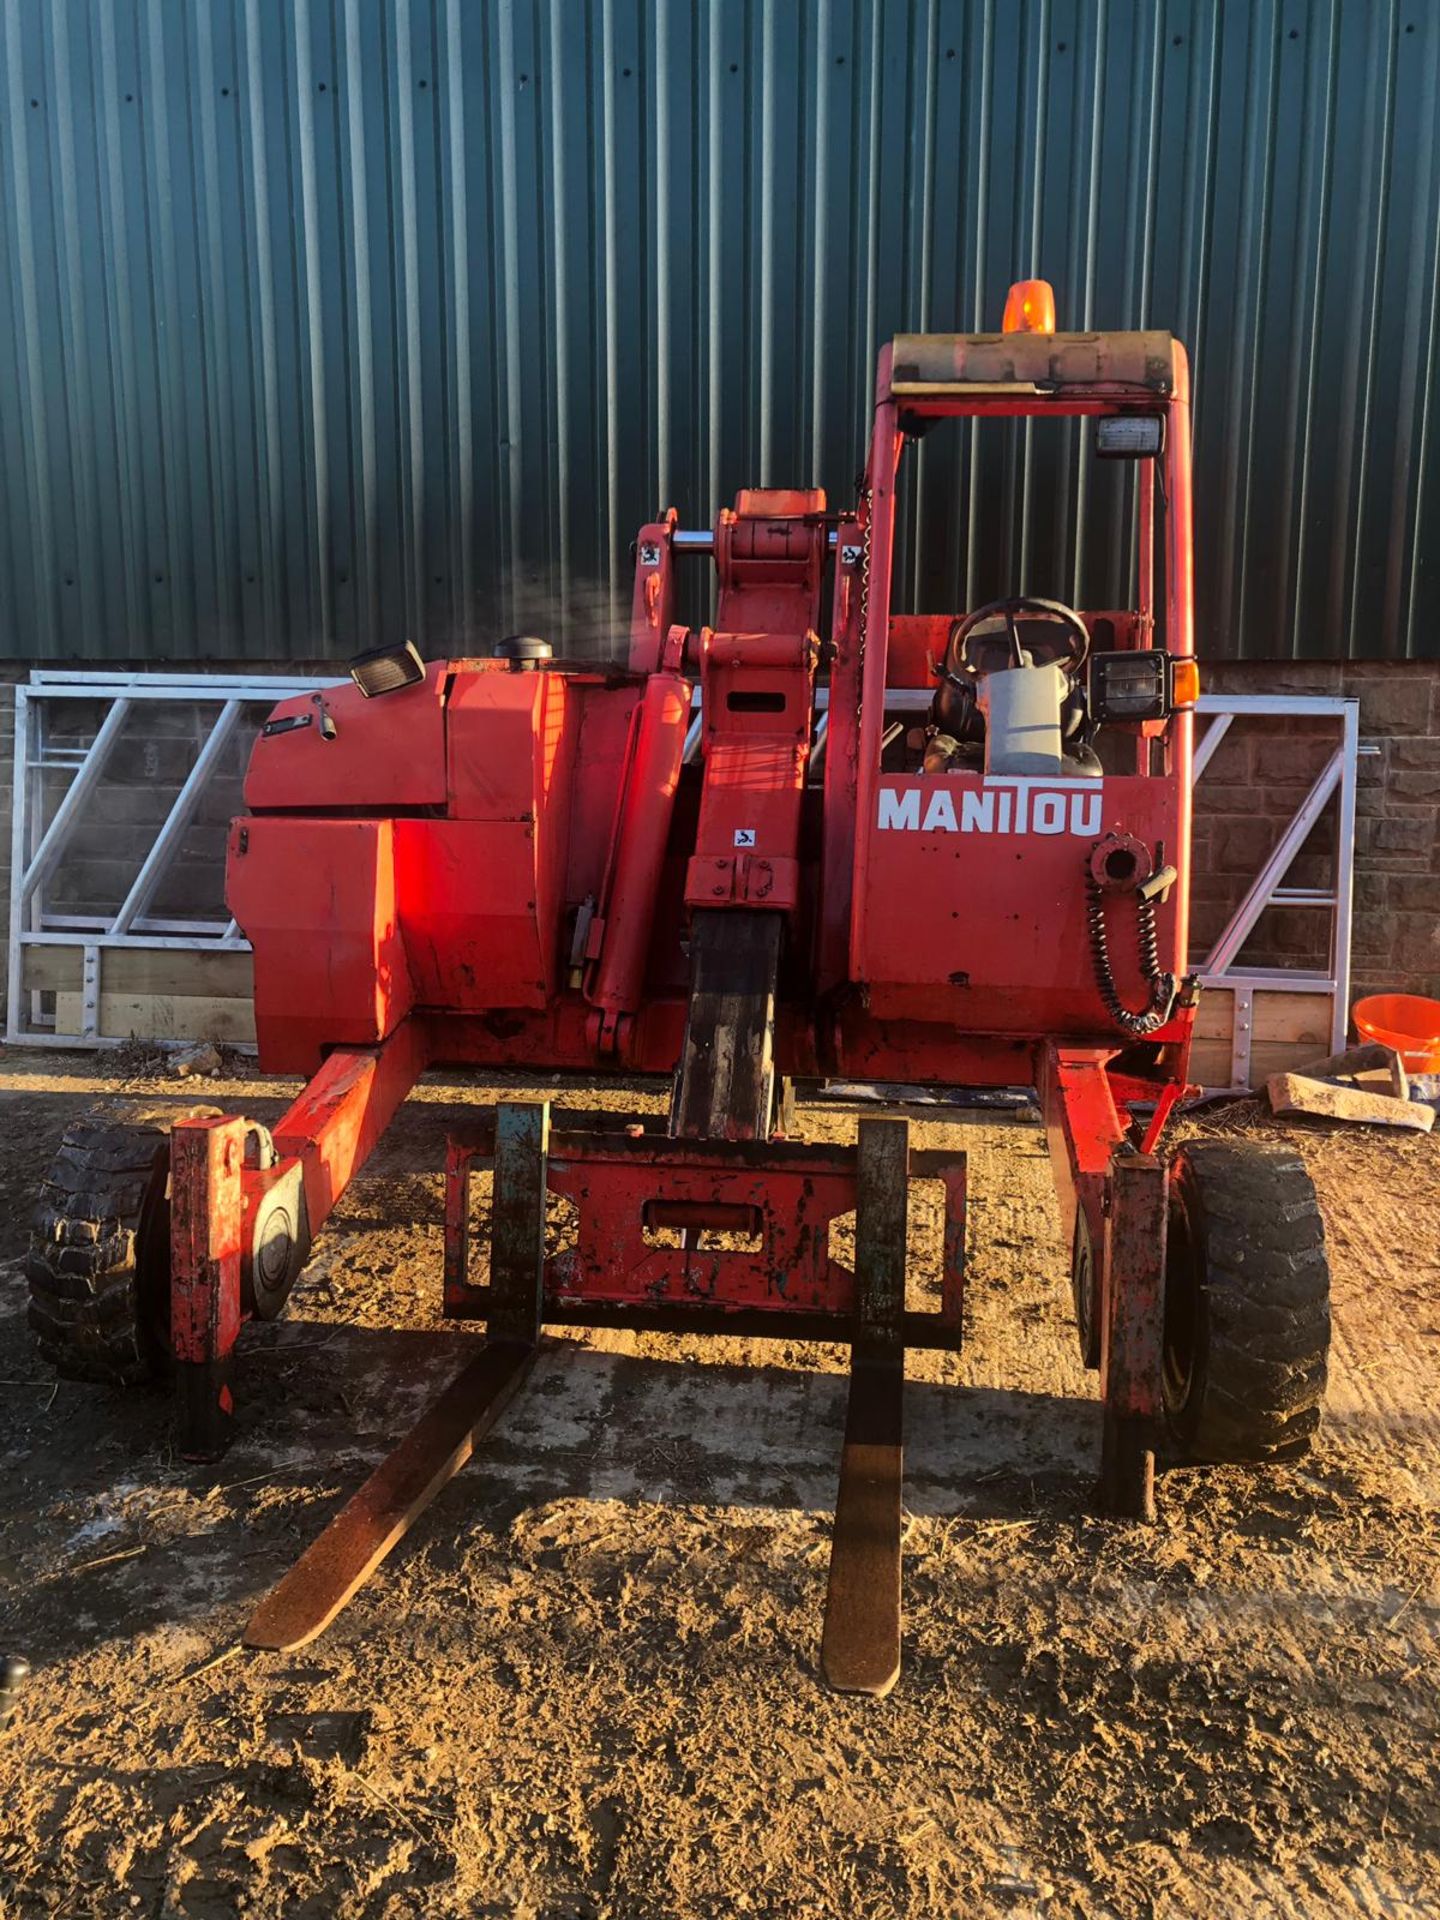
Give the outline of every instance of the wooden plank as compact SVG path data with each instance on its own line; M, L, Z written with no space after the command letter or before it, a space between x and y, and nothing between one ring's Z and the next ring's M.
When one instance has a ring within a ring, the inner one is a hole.
M1290 1040L1255 1040L1251 1050L1251 1086L1261 1088L1272 1074L1300 1069L1314 1059L1316 1050L1314 1043L1304 1038Z
M1256 988L1252 1004L1252 1037L1254 1041L1299 1042L1329 1048L1332 1001L1328 993L1294 992L1278 988ZM1206 987L1199 996L1195 1027L1196 1040L1229 1039L1233 1029L1234 997L1232 990Z
M174 996L228 999L253 996L253 955L245 952L215 952L117 947L102 950L102 991L129 996Z
M1302 1039L1293 1041L1257 1041L1251 1045L1251 1086L1260 1087L1273 1074L1298 1070L1312 1064L1316 1050L1312 1043ZM1231 1079L1231 1050L1229 1037L1198 1040L1191 1050L1189 1077L1193 1083L1212 1088L1229 1087Z
M205 1040L254 1045L256 1035L253 1001L249 999L180 995L125 995L102 991L99 1003L99 1037L108 1039ZM61 992L56 994L56 1032L65 1035L79 1035L83 1030L83 998L79 992Z
M83 953L79 947L45 946L22 947L22 990L55 991L68 991L80 996L83 975Z
M1301 1067L1330 1046L1332 1001L1328 993L1293 992L1278 988L1258 988L1253 993L1250 1062L1250 1086L1259 1088L1271 1074ZM1190 1068L1190 1080L1208 1087L1224 1087L1231 1084L1231 1043L1234 1013L1234 992L1221 988L1205 988L1199 999Z
M156 995L229 999L249 998L253 993L253 956L248 953L195 951L114 947L101 949L102 984L105 991L133 997ZM79 947L45 945L23 948L22 985L25 989L80 992L84 959Z
M1233 993L1224 989L1205 987L1201 991L1198 999L1194 1032L1196 1040L1229 1040L1233 1026Z
M1276 1074L1266 1083L1271 1108L1279 1115L1298 1114L1356 1124L1405 1128L1423 1132L1430 1131L1436 1119L1435 1110L1425 1105L1306 1078L1297 1074Z
M1214 1088L1228 1087L1231 1080L1231 1051L1229 1038L1197 1040L1193 1045L1190 1057L1189 1080L1203 1087Z
M1332 999L1328 993L1304 993L1262 989L1255 992L1253 1004L1253 1037L1255 1041L1300 1042L1330 1050Z

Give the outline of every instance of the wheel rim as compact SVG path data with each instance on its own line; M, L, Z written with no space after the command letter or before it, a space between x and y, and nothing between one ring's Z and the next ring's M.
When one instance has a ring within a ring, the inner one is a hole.
M1168 1223L1162 1341L1162 1384L1165 1407L1173 1414L1183 1411L1193 1390L1200 1345L1200 1291L1196 1266L1199 1256L1183 1197L1172 1185L1173 1202Z
M1100 1339L1097 1310L1095 1259L1086 1217L1082 1206L1077 1209L1072 1258L1072 1295L1078 1338L1083 1362L1087 1368L1097 1368L1100 1362Z

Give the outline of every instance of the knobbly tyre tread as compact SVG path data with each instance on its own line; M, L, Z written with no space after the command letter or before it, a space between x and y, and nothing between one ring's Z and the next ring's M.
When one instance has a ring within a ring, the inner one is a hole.
M212 1117L220 1110L210 1106L154 1107L134 1103L92 1111L71 1122L42 1184L32 1223L26 1271L29 1291L28 1320L41 1353L63 1377L128 1386L139 1385L162 1371L166 1357L147 1322L142 1290L144 1258L148 1256L168 1270L168 1245L141 1244L169 1231L165 1193L171 1128L178 1119Z
M1184 1458L1221 1462L1278 1461L1305 1453L1320 1422L1330 1342L1329 1277L1323 1225L1310 1176L1299 1156L1283 1144L1193 1140L1180 1148L1172 1164L1171 1234L1188 1239L1192 1282L1199 1290L1194 1359L1186 1391L1179 1395L1166 1377L1166 1415L1172 1440Z

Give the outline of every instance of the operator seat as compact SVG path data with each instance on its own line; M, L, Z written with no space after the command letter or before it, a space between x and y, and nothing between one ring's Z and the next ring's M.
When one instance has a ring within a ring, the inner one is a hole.
M1093 733L1085 695L1085 664L1090 638L1082 618L1063 603L1026 597L991 602L953 621L941 662L934 669L939 682L932 701L922 769L927 775L967 772L1065 777L1100 777L1103 768L1090 743Z

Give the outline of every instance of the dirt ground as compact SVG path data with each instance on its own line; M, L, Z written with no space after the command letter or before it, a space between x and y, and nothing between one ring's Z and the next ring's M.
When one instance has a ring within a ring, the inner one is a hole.
M1440 1566L1440 1139L1294 1133L1318 1183L1335 1268L1336 1342L1326 1424L1312 1456L1291 1469L1169 1472L1153 1529L1103 1522L1088 1509L1099 1419L1069 1326L1066 1269L1042 1138L1034 1126L924 1124L917 1144L963 1144L971 1155L971 1343L962 1356L911 1355L908 1394L905 1670L883 1703L829 1695L816 1680L818 1638L844 1401L844 1353L795 1345L611 1335L555 1337L502 1426L338 1623L299 1655L231 1654L247 1612L471 1349L438 1315L441 1140L456 1102L495 1092L426 1083L328 1228L285 1320L244 1334L237 1442L218 1470L188 1469L174 1457L167 1400L54 1384L32 1353L24 1323L23 1248L33 1189L69 1117L120 1087L103 1060L10 1052L0 1062L0 1652L24 1652L36 1673L0 1749L0 1915L506 1916L508 1920L719 1920L723 1917L1148 1917L1440 1915ZM916 1298L933 1276L938 1218L921 1188L913 1238ZM281 1110L283 1084L229 1081L216 1094L264 1120ZM855 1112L802 1108L809 1138L851 1138Z

